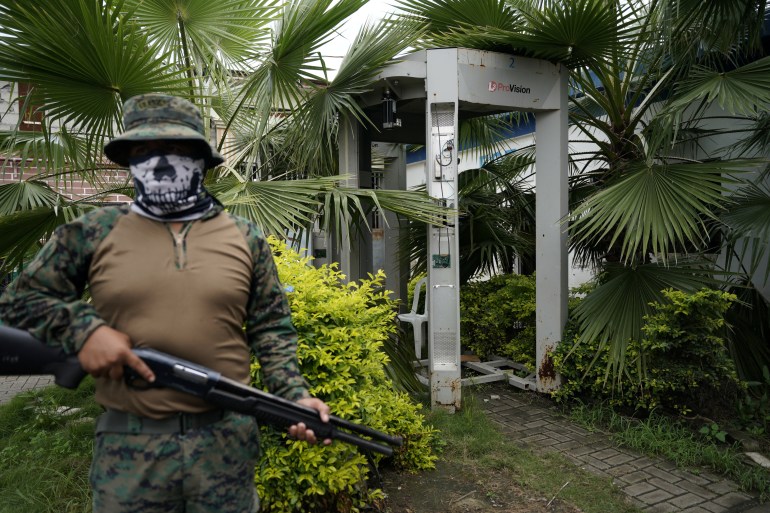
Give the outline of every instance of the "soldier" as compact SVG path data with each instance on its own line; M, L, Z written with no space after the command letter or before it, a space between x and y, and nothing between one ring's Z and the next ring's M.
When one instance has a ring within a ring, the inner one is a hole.
M296 358L296 333L268 245L255 224L227 213L203 186L204 173L224 160L205 138L201 113L191 102L161 93L132 97L124 104L124 133L107 143L105 153L111 160L130 169L136 189L136 200L129 206L113 206L95 210L60 228L0 298L0 319L70 353L76 353L84 369L96 377L96 399L107 411L98 419L90 480L93 493L93 512L105 512L255 512L260 508L253 481L258 451L258 428L254 418L216 409L205 401L170 389L135 390L122 381L124 364L149 381L155 379L151 370L130 351L132 347L153 348L211 368L246 384L250 375L250 350L258 357L267 387L275 394L318 410L326 422L330 408L318 398L310 398ZM301 423L290 428L290 435L314 444L315 434ZM81 300L85 285L89 285L92 301Z

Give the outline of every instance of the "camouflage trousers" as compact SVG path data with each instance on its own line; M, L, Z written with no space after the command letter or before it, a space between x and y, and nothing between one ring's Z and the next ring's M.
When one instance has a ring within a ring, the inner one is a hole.
M259 501L255 490L254 475L259 449L257 424L254 418L228 412L223 419L207 426L180 433L158 434L97 433L90 473L90 482L93 493L93 513L256 513L259 509Z

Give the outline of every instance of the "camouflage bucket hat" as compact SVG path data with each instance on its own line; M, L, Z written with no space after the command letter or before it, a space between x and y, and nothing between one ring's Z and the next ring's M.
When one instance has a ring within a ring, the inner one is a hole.
M206 138L201 113L195 105L187 100L171 95L153 93L135 96L124 102L123 115L125 130L123 134L116 137L106 144L104 150L107 157L114 162L127 168L130 149L138 142L154 140L187 141L196 144L204 158L206 168L212 168L224 162L223 158L209 142Z

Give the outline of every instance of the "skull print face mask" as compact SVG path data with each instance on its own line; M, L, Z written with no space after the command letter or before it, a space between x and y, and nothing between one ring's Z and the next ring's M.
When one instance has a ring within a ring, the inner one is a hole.
M131 208L141 215L163 221L185 221L199 218L213 205L213 200L203 186L204 159L172 154L160 151L156 151L129 159L129 165L134 181L136 192L135 204Z

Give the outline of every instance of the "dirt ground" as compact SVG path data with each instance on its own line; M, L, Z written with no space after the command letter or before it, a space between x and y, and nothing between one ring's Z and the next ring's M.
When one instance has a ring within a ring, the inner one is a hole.
M497 472L487 469L482 476L476 476L471 469L451 467L446 462L438 461L435 470L421 473L417 475L402 474L386 471L383 475L383 489L387 495L384 512L389 513L481 513L488 512L511 513L579 513L580 510L557 499L527 496L504 471Z

